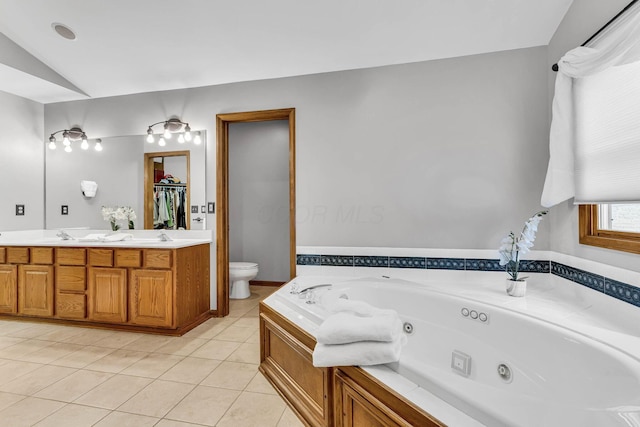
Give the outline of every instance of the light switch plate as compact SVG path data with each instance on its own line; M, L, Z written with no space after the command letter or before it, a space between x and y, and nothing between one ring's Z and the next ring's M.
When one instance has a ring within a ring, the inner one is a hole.
M192 205L191 208L191 213L198 213L198 206L196 205Z
M208 202L208 213L210 214L214 214L215 212L215 203L213 202Z

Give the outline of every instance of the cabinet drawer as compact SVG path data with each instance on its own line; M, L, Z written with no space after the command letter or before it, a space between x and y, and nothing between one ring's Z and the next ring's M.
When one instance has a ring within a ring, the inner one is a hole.
M6 262L10 264L25 264L29 263L29 248L25 247L8 247L6 255Z
M116 249L115 254L115 267L141 267L141 249Z
M33 247L35 248L31 248L31 264L42 264L49 265L53 264L53 248Z
M84 292L86 289L86 275L84 267L58 266L56 269L56 275L55 282L57 291L75 291Z
M1 249L0 247L0 264L2 264L6 263L6 248L2 247Z
M57 263L61 265L80 265L84 266L86 263L86 253L85 249L81 248L57 248L56 253Z
M86 299L85 295L79 294L70 294L58 293L56 297L56 313L59 318L82 319L86 318Z
M88 264L91 266L112 267L114 262L113 249L88 249Z
M171 250L161 249L145 249L144 252L144 268L171 268L172 263Z

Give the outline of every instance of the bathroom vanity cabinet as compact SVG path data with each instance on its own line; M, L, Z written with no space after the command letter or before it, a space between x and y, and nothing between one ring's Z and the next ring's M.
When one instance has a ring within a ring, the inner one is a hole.
M210 317L209 304L209 244L197 244L190 246L174 248L108 247L54 247L16 246L0 247L0 316L25 317L125 330L132 330L174 335L182 334Z
M312 353L316 343L314 337L262 302L260 308L261 358L260 370L299 417L309 426L336 427L378 426L382 427L403 426L444 427L446 426L408 401L359 367L315 368L312 363Z

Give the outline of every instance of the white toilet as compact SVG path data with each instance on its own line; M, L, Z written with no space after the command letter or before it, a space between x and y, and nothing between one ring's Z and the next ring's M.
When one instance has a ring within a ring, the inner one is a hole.
M229 298L234 299L242 299L250 297L249 281L256 277L258 273L258 264L249 262L229 262L229 273L230 291Z

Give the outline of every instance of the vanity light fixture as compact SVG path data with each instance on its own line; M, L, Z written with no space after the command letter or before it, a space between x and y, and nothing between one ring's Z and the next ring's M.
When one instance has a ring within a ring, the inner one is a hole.
M77 141L82 141L80 146L83 150L87 150L89 147L88 139L86 134L81 128L77 127L73 127L70 129L65 129L54 132L50 135L48 146L52 150L56 149L57 143L55 135L62 132L62 141L64 149L67 153L72 151L71 143ZM98 146L99 142L95 145ZM101 151L99 150L96 148L97 151Z
M153 127L160 124L163 124L163 131L158 142L159 146L166 146L166 139L171 139L174 133L178 133L178 143L190 142L192 138L190 125L188 123L184 122L179 119L174 117L164 121L158 122L148 126L146 140L149 143L154 143L155 139Z

